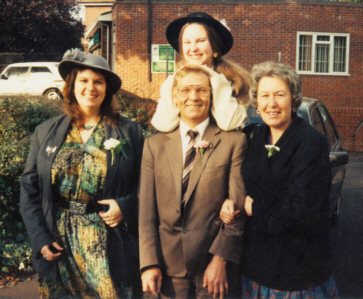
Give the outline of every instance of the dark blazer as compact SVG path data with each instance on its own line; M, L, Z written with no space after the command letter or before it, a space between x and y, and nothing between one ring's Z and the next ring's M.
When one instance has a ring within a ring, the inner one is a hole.
M70 126L70 118L64 115L49 120L40 125L35 131L32 141L24 172L21 178L20 209L25 224L32 241L33 259L33 265L39 275L55 280L57 278L56 261L48 261L36 257L42 247L55 241L53 234L53 203L51 183L51 167L54 159L65 138ZM121 260L122 236L127 227L131 232L135 232L137 228L137 190L143 143L143 138L140 126L126 118L122 118L120 124L115 126L109 126L105 121L105 139L114 138L120 140L131 138L124 148L127 155L127 159L121 154L115 154L115 160L111 166L111 152L107 150L107 170L102 199L116 199L124 216L124 220L118 227L113 229L109 228L109 242L108 251L111 262L111 271L115 278L123 276L125 268L125 260ZM47 146L56 148L56 152L48 154L46 150Z
M274 289L291 291L309 289L320 285L329 278L332 272L332 265L329 238L329 198L331 183L331 170L329 162L329 147L325 136L313 128L300 118L296 117L275 145L280 147L280 152L271 158L267 157L267 151L265 147L268 143L269 129L265 124L257 128L254 136L251 141L249 151L243 165L243 177L248 195L254 199L252 207L252 217L248 217L246 228L244 244L245 248L242 263L242 271L244 275L260 284Z
M168 276L183 277L188 274L203 273L212 255L218 255L232 262L239 263L242 248L241 243L245 220L245 214L241 216L234 225L222 225L218 215L225 198L231 198L238 209L244 209L245 191L241 173L241 167L247 148L245 135L238 131L230 132L221 131L215 124L209 124L202 139L209 141L212 145L212 149L206 150L202 160L199 152L197 152L190 178L186 198L185 205L181 208L183 162L181 137L179 128L170 133L158 133L145 141L141 172L139 199L139 219L140 269L157 264Z

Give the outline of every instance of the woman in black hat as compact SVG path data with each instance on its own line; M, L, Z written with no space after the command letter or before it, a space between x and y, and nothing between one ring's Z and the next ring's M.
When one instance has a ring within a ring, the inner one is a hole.
M166 29L166 35L167 39L173 48L182 54L185 62L195 64L204 65L209 68L212 74L211 83L215 97L225 99L221 102L215 102L211 111L219 127L224 130L234 130L242 125L247 116L246 110L246 106L248 102L248 96L249 84L247 71L233 62L223 59L222 56L228 53L233 45L233 37L229 30L220 22L208 14L203 12L194 12L185 17L179 18L171 22ZM170 99L173 76L170 76L163 84L161 90L161 94L155 114L151 122L156 129L160 131L166 132L174 130L178 124L178 110Z
M39 276L40 298L127 298L132 296L133 291L138 290L139 283L137 259L137 244L134 240L137 235L137 199L136 194L143 143L143 138L140 126L119 115L112 107L113 95L121 88L121 80L115 73L111 72L107 61L101 56L83 53L78 50L68 50L59 66L59 72L65 81L64 94L65 114L47 121L38 127L35 131L25 169L21 179L21 190L20 207L23 218L32 241L33 257L33 265Z

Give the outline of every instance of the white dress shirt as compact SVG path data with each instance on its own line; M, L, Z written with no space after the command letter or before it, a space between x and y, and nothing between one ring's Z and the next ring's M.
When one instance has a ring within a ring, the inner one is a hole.
M187 131L191 130L198 131L198 134L196 138L196 142L198 142L203 139L202 138L205 132L205 131L209 124L210 120L209 116L207 119L194 128L192 129L181 120L179 124L180 128L180 133L182 142L183 160L183 164L184 166L186 151L187 151L187 147L190 140L190 136Z

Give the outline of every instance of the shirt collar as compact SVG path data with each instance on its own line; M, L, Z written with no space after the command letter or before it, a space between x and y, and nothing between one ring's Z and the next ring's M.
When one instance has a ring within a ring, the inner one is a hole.
M180 133L182 137L186 136L189 130L195 130L199 132L198 137L202 138L205 132L205 131L209 124L210 120L209 116L208 118L194 128L193 129L191 128L187 125L180 119L180 126L179 124L180 129Z

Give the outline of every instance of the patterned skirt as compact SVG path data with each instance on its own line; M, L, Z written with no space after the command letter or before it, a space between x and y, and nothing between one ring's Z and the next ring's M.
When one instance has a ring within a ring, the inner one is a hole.
M258 299L323 299L327 298L332 299L338 299L339 296L334 278L332 276L322 285L309 290L297 291L281 291L262 286L242 275L242 298L245 299L249 298Z
M107 229L105 224L99 216L95 213L80 215L72 214L67 210L60 208L56 208L56 223L55 234L60 244L64 249L62 256L58 261L58 268L60 276L60 281L54 281L41 277L39 279L39 286L40 298L132 298L132 289L123 283L112 279L110 272L109 262L106 254L107 248Z

